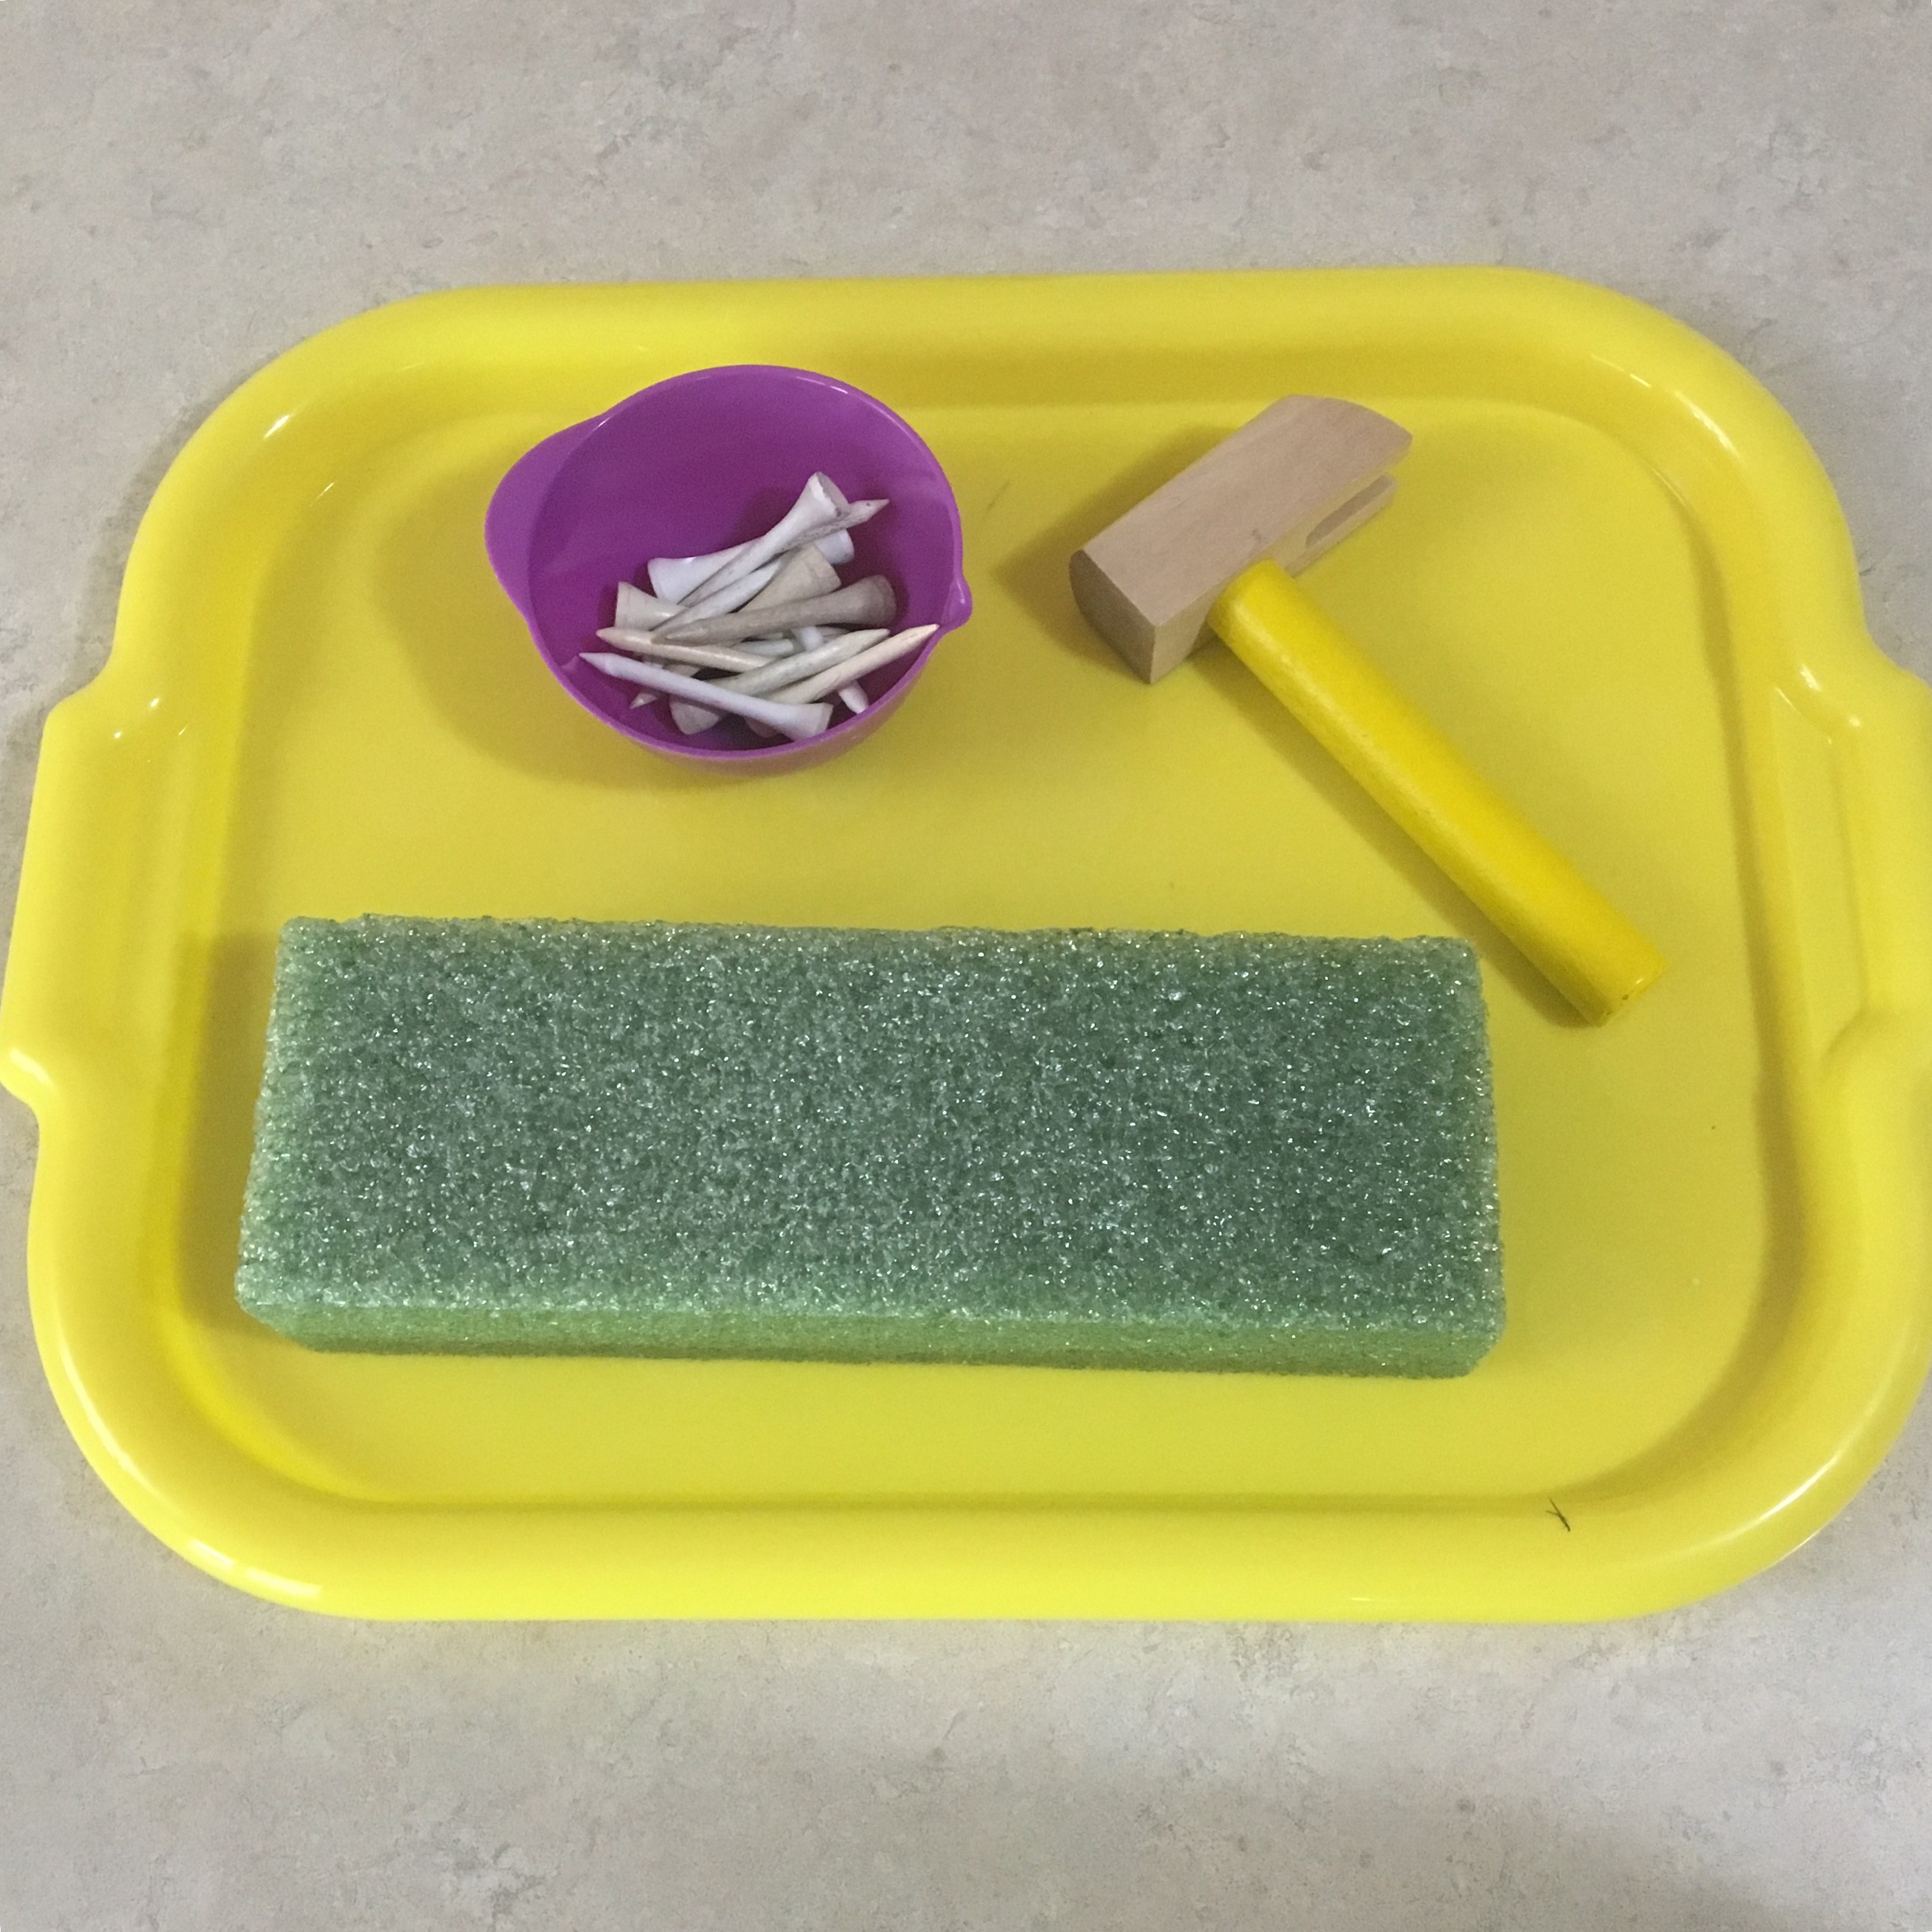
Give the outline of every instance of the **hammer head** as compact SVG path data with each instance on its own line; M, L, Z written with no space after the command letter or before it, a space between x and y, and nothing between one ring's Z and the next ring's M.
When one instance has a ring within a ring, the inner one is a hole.
M1375 412L1338 398L1292 395L1278 400L1114 522L1073 556L1070 567L1073 595L1083 614L1133 670L1151 682L1179 664L1203 638L1210 606L1231 579L1264 557L1294 573L1380 510L1395 490L1387 470L1409 447L1409 433Z

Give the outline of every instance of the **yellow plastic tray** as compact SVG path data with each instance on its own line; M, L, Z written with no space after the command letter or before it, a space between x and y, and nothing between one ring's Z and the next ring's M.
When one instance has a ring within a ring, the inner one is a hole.
M1932 701L1864 635L1852 553L1827 481L1790 422L1736 365L1678 324L1602 291L1522 274L1456 271L465 291L373 313L293 350L215 411L160 485L130 555L111 662L48 722L0 1023L5 1081L40 1117L29 1259L36 1331L62 1412L104 1480L154 1533L216 1576L292 1605L388 1616L803 1615L1589 1618L1650 1610L1729 1585L1792 1549L1850 1496L1901 1424L1932 1352L1928 1255L1932 1010ZM1509 1329L1476 1375L1446 1384L931 1367L339 1357L304 1353L240 1316L232 1280L276 931L286 916L434 915L1468 933L1482 948L1494 1027ZM886 398L928 438L957 484L978 611L887 730L843 758L796 776L724 777L651 758L594 722L550 682L484 563L481 520L496 478L536 439L674 370L742 358L818 367ZM1414 430L1395 506L1310 574L1318 597L1671 958L1666 980L1609 1028L1579 1026L1220 650L1148 689L1084 631L1066 591L1066 553L1212 439L1288 391L1357 397Z

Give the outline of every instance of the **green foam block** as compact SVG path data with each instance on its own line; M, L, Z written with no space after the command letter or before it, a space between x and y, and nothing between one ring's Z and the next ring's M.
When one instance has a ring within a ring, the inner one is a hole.
M1440 1376L1468 1371L1497 1339L1502 1322L1492 1106L1484 1004L1474 952L1462 942L1064 931L928 932L373 919L291 921L283 932L242 1234L242 1306L294 1340L322 1348L387 1351L584 1352Z

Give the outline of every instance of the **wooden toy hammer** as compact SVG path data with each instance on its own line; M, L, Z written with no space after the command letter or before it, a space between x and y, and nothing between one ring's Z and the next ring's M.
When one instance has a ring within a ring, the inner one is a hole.
M1374 411L1337 398L1291 395L1276 402L1095 537L1071 559L1072 593L1088 621L1150 683L1178 664L1210 631L1216 633L1438 865L1591 1022L1605 1022L1655 980L1666 963L1653 945L1472 768L1448 740L1318 608L1292 576L1384 507L1396 488L1387 470L1409 447L1409 434Z

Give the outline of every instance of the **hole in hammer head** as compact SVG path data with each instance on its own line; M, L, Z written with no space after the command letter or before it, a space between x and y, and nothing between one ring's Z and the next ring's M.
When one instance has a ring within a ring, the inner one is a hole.
M1327 540L1340 536L1350 520L1363 514L1394 489L1394 478L1384 475L1376 478L1313 525L1307 532L1302 548L1310 554L1320 549Z

